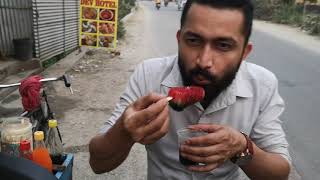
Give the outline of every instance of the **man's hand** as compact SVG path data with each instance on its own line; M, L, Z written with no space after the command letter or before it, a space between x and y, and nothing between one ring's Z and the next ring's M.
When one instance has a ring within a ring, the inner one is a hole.
M192 171L205 172L211 171L219 166L232 157L236 154L243 151L246 147L246 140L244 136L238 131L230 127L220 125L210 124L199 124L190 126L190 129L194 130L207 132L208 134L204 136L196 137L191 138L184 143L180 148L181 155L185 158L198 163L202 163L205 165L195 166L189 166L188 169Z
M168 102L171 98L153 93L150 93L149 95L142 97L129 106L128 107L123 114L121 118L123 122L124 130L128 133L131 138L133 142L138 142L142 144L151 144L153 143L162 137L168 132L169 122L169 113Z

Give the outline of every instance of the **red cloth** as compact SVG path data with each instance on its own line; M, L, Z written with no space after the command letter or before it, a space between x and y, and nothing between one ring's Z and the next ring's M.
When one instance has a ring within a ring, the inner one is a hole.
M40 98L41 100L40 94L41 84L40 80L43 78L40 76L31 76L21 81L21 84L19 88L20 95L22 96L22 104L25 110L27 111L31 111L40 106Z

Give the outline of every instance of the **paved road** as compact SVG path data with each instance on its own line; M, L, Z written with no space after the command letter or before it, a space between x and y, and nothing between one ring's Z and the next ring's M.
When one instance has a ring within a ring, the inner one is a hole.
M308 180L320 179L319 171L320 173L320 157L318 153L320 149L320 142L319 133L320 122L317 109L320 107L320 96L316 93L320 91L320 85L317 80L320 76L320 48L318 52L310 51L298 45L265 33L255 30L253 33L252 40L254 43L254 50L252 54L249 58L250 61L268 68L276 74L279 80L280 93L286 102L287 108L282 117L284 121L284 128L287 133L288 139L291 146L291 152L294 160L294 164L302 178ZM145 8L145 16L147 19L147 23L150 29L150 39L152 38L151 46L149 48L156 50L158 56L173 54L177 52L177 48L175 36L177 30L179 26L179 20L181 11L177 11L177 6L172 3L167 7L162 6L160 10L156 10L151 2L140 2Z
M320 166L320 158L318 154L320 147L320 140L318 137L320 133L318 129L320 126L319 115L317 109L320 105L320 98L318 94L320 87L317 78L320 77L320 53L316 53L303 48L278 39L266 34L259 32L255 32L252 40L256 45L256 49L251 57L252 61L273 71L277 76L279 80L279 87L281 95L286 100L287 108L282 117L284 121L284 127L288 137L289 142L291 146L291 153L294 159L294 163L299 173L303 179L310 180L319 179Z

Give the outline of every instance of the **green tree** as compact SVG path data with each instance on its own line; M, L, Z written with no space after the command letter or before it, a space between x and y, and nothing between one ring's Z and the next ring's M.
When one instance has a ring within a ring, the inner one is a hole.
M124 37L126 31L125 31L124 23L120 20L132 11L131 10L135 5L136 0L119 0L119 12L118 17L119 21L117 35L118 33L118 39L120 39Z

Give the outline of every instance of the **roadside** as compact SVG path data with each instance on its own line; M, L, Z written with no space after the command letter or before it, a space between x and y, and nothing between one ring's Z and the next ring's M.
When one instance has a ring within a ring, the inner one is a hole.
M124 89L128 79L137 64L146 57L146 52L143 47L146 47L147 40L136 34L145 34L145 29L141 26L144 16L144 11L140 9L127 18L125 23L127 35L125 39L119 42L118 50L121 52L121 56L115 56L102 49L90 49L83 58L78 61L68 73L72 75L73 81L73 87L75 94L71 96L68 93L57 91L63 87L54 88L58 90L52 92L53 106L54 111L57 112L57 117L61 123L61 130L65 144L66 150L75 154L74 173L74 179L132 179L134 176L137 180L146 178L146 154L144 146L138 144L134 146L127 160L114 171L101 175L97 175L93 173L89 165L88 142L97 133L111 113L120 95Z
M146 154L143 145L135 145L132 150L128 159L118 168L114 171L101 175L97 175L93 173L89 165L88 142L99 130L112 111L119 97L125 86L130 75L134 71L134 66L146 57L147 52L142 48L146 46L146 40L142 37L136 35L145 33L145 29L139 25L144 19L143 10L140 10L126 18L125 22L127 33L125 39L119 42L118 48L121 52L120 57L105 50L99 49L91 49L87 51L83 51L81 55L85 53L84 57L80 59L75 51L75 57L70 55L50 67L43 72L41 76L48 77L58 76L66 72L72 76L72 85L75 95L71 95L61 82L56 82L46 85L48 97L51 107L57 118L64 143L65 150L75 154L73 173L74 179L95 179L125 179L146 179ZM21 102L18 91L15 91L0 103L1 117L17 116L22 111ZM8 81L13 83L22 79L27 76L21 77L17 80L10 77Z
M275 37L292 43L296 45L304 48L310 51L312 51L320 54L320 48L319 50L320 44L320 37L318 36L313 36L309 35L301 30L300 28L281 24L275 24L270 22L258 20L255 20L253 26L255 30L266 33L270 34Z

